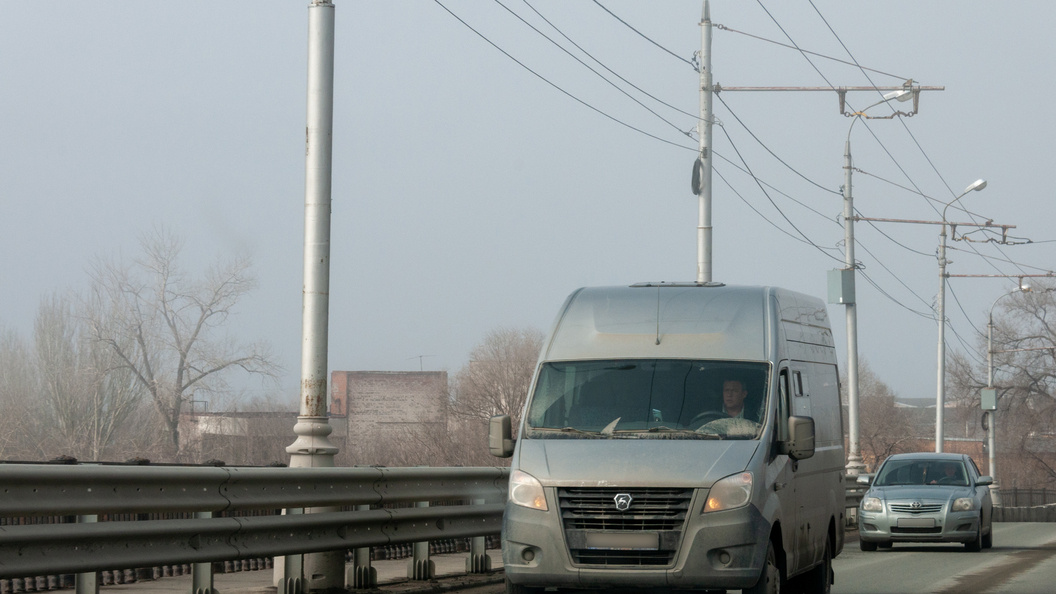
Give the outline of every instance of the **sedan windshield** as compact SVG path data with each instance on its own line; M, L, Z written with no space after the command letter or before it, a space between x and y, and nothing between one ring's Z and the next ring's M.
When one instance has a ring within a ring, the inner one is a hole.
M880 470L874 483L878 486L917 485L945 485L968 486L967 474L963 463L959 460L939 459L921 459L889 459Z
M595 361L547 363L542 367L527 415L528 438L559 438L757 439L766 410L769 364L721 361L628 359Z

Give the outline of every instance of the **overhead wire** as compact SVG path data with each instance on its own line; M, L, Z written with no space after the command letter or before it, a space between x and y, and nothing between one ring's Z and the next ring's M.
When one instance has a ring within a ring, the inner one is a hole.
M789 164L772 150L752 131L730 107L721 96L721 93L716 93L716 96L722 104L753 139L780 163L795 174L816 187L826 192L838 195L841 193L824 186L819 183L812 180Z
M516 58L452 11L439 0L433 0L437 5L487 43L527 71L558 91L571 99L604 117L622 126L666 144L680 148L697 152L697 147L690 147L662 138L623 121L607 113L574 95L548 79Z
M694 118L698 118L700 114L696 114L685 111L657 97L628 80L610 68L573 40L567 35L550 20L536 9L528 0L521 1L530 8L540 18L581 52L607 71L632 88L653 100L679 113Z
M802 53L815 56L846 65L850 65L904 81L908 77L903 77L893 74L870 68L865 68L855 63L844 60L816 52L805 50L794 45L785 44L771 39L741 31L722 24L713 24L714 28L725 31L742 35L789 49L794 49Z
M628 23L623 19L601 4L598 0L593 0L595 4L611 16L637 34L663 51L680 60L690 65L695 71L699 72L699 67L691 61L684 58L663 46Z
M737 154L749 174L756 183L760 190L785 221L810 245L826 256L837 261L842 261L837 257L833 256L826 251L827 248L823 248L810 239L807 235L792 222L784 212L776 203L755 175L732 139L726 130L724 126L720 126L731 146Z
M572 58L624 95L677 131L687 136L691 135L672 122L663 117L614 83L546 34L541 31L507 6L500 0L492 0L497 4L538 34ZM556 30L552 23L536 11L527 1L522 1L527 5Z
M770 18L778 28L786 37L792 45L794 49L798 51L829 87L835 89L836 88L820 69L807 55L806 51L802 49L780 23L767 8L763 5L761 1L757 0L757 2L762 9ZM908 310L913 311L910 307L900 302L886 291L881 291L881 294L892 300L902 307ZM867 121L862 122L879 143L879 139L869 126ZM855 65L860 68L862 68L857 62L855 59ZM919 300L920 298L916 293L911 291ZM894 157L888 152L889 156L894 160ZM884 146L885 151L888 150ZM853 56L851 56L853 61Z
M956 193L938 170L934 162L925 150L904 120L899 120L909 137L917 147L923 157L928 164L939 179L947 188L951 195L956 195ZM869 82L875 86L866 70L858 62L840 37L831 26L817 7L812 0L808 0L812 7L826 26L844 49L853 62L855 63ZM937 207L929 202L929 205L938 213ZM1004 255L1003 250L999 247L995 248ZM990 263L999 273L1000 269ZM978 251L973 249L976 253L981 255ZM886 146L883 150L887 151Z
M831 248L821 248L805 237L796 235L770 219L757 208L746 198L738 190L722 173L721 169L713 169L713 171L726 185L744 204L766 222L780 232L792 239L801 243L812 246L819 249L833 249ZM839 259L829 255L835 259ZM750 175L752 173L746 172Z
M938 170L936 165L903 119L899 120L908 135L938 178L944 184L951 195L956 195L956 193ZM868 73L862 68L849 50L822 14L812 0L808 0L815 11L858 67L862 70L864 76L872 83ZM950 324L950 328L959 341L966 352L975 359L977 363L982 363L980 358L974 347L970 347L952 324ZM947 283L950 292L965 318L973 329L978 333L979 329L975 325L965 311L951 284ZM998 272L1003 274L1002 270L988 258L981 253L975 246L969 243L972 252L976 255L982 257L984 261L992 267ZM1023 265L1012 261L1000 246L996 244L995 249L1004 256L1006 261L1014 266L1022 272L1023 270ZM905 172L878 138L878 142L888 154L907 178L911 179ZM930 197L928 197L921 192L917 193L928 198L927 202L937 214L938 209ZM966 208L962 208L958 205L960 209L971 217L974 223L977 216ZM944 208L951 203L946 202L942 202ZM946 224L944 219L943 224Z

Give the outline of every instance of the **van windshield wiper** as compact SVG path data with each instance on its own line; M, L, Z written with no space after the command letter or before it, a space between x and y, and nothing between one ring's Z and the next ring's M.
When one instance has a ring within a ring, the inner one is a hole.
M540 427L530 426L528 429L534 432L570 433L590 435L599 435L599 432L590 430L585 430L569 426L561 427Z
M670 435L680 435L691 436L698 439L722 439L722 436L715 434L706 434L700 433L694 430L687 429L673 428L665 426L655 426L647 429L635 430L626 430L627 433L648 433ZM621 431L617 431L619 434Z

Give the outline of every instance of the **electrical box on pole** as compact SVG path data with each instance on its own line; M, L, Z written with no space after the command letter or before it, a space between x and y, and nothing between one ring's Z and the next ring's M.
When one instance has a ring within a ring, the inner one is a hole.
M984 388L980 390L981 404L982 411L994 411L997 407L997 402L996 389L992 388Z
M828 271L828 303L833 304L842 304L846 305L855 303L855 277L853 269L834 269Z

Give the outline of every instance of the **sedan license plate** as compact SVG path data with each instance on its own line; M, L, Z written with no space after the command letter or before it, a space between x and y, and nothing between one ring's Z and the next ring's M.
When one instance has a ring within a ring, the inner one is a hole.
M659 548L659 535L655 532L616 533L608 532L587 532L585 536L587 548L592 549L646 550L655 550Z
M935 518L899 518L897 521L897 526L904 528L928 528L935 527Z

